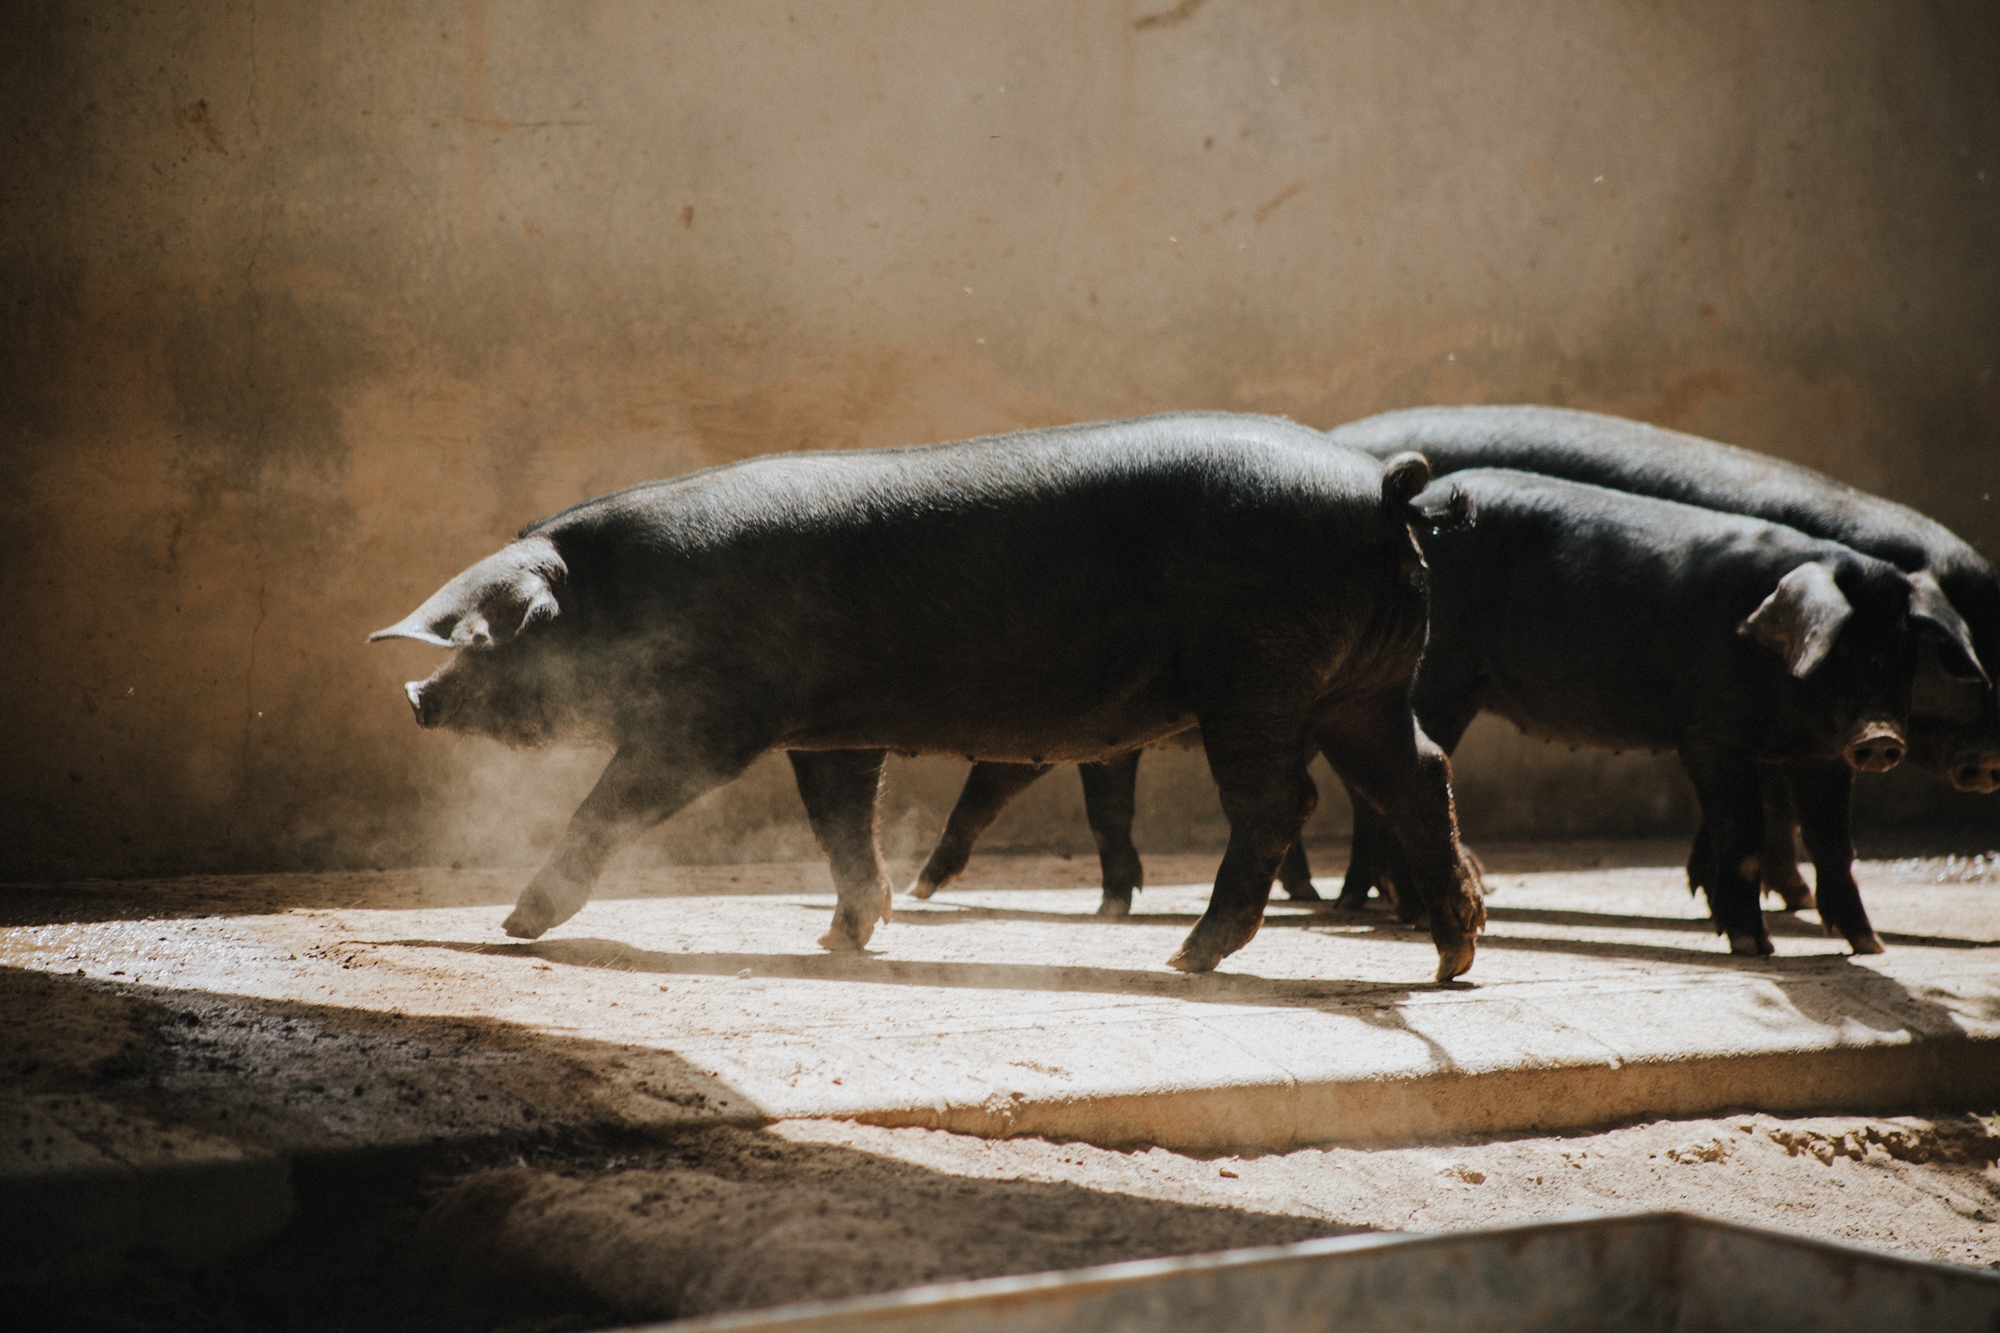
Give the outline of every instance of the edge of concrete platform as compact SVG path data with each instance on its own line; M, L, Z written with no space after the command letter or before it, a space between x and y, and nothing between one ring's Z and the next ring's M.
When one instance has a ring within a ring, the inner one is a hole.
M989 1099L986 1103L859 1111L846 1118L877 1126L930 1128L987 1137L1027 1136L1121 1149L1145 1144L1193 1154L1281 1150L1315 1144L1371 1146L1471 1137L1595 1130L1640 1118L1696 1118L1742 1110L1788 1115L1833 1113L1906 1114L1925 1108L1984 1109L2000 1106L2000 1038L1961 1036L1902 1043L1625 1062L1557 1064L1476 1072L1442 1071L1412 1077L1320 1082L1255 1083L1060 1099Z

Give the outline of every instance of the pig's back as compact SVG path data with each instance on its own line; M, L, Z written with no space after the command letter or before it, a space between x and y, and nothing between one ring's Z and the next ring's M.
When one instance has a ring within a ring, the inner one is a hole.
M638 485L583 503L524 528L522 535L607 527L639 529L688 549L779 531L789 534L848 532L889 524L926 524L940 518L971 521L987 513L1018 523L1040 512L1061 513L1121 492L1142 494L1157 503L1195 503L1215 510L1365 508L1376 498L1381 469L1364 454L1325 450L1320 433L1284 419L1221 413L1176 413L1121 421L1049 428L942 444L868 450L771 454Z
M1405 448L1424 452L1438 475L1476 468L1516 469L1767 520L1874 555L1908 570L1928 567L1940 575L1964 567L1989 567L1961 538L1915 510L1849 486L1812 469L1730 445L1605 414L1533 405L1415 408L1379 414L1334 429L1327 438L1382 459Z

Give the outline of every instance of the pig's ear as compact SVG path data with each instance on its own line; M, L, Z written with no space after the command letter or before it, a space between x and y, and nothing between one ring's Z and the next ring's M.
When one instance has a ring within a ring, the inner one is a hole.
M1824 562L1810 562L1797 567L1782 578L1773 592L1738 626L1738 632L1783 658L1794 678L1805 678L1823 662L1854 609L1836 584L1832 568Z
M514 544L462 572L401 622L370 635L370 641L393 638L411 639L441 647L482 650L507 643L532 625L555 618L561 610L553 585L567 570L547 539L530 539Z
M531 572L525 572L517 578L490 585L484 590L486 594L469 612L459 617L449 631L448 645L462 649L486 649L510 642L531 626L557 617L561 608L545 578Z
M1911 587L1908 612L1910 617L1937 645L1941 662L1947 673L1958 679L1990 684L1989 676L1978 658L1967 626L1930 573L1918 571L1907 576Z

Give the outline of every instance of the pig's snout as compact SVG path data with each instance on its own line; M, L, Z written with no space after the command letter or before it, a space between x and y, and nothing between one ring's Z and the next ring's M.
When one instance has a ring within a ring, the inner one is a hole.
M420 681L410 681L405 683L405 694L413 710L417 722L421 727L430 728L436 724L435 707L427 708L425 688L426 682Z
M1844 749L1844 757L1854 769L1864 772L1886 772L1896 767L1907 754L1908 742L1901 729L1890 723L1877 721L1863 724L1850 739Z
M1951 781L1957 789L1970 792L1989 793L2000 791L2000 753L1988 751L1968 756L1958 756L1951 767Z

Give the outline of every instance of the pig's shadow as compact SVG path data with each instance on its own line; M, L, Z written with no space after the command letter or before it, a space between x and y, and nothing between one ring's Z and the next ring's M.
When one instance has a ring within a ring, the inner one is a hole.
M1712 935L1714 927L1707 917L1644 916L1558 909L1499 907L1487 905L1488 921L1534 925L1680 931ZM1909 947L1968 949L2000 947L1997 941L1879 931L1884 943ZM1828 939L1821 925L1788 912L1765 912L1767 932L1775 938Z
M516 944L411 939L384 942L393 946L442 949L498 957L526 958L565 965L649 974L807 980L961 989L1084 992L1251 1005L1310 1006L1356 1001L1386 1001L1422 991L1469 989L1455 984L1290 980L1227 972L1186 975L1169 969L1145 970L1074 966L895 959L874 952L794 954L655 951L612 940L563 938Z
M1246 1006L1312 1008L1356 1018L1374 1027L1406 1033L1425 1044L1438 1068L1457 1067L1449 1053L1426 1033L1412 1026L1398 1001L1425 991L1471 991L1465 983L1410 983L1276 979L1237 973L1184 974L1167 969L1139 970L1079 966L900 960L873 953L762 954L758 953L670 953L646 950L605 939L556 939L523 944L479 944L461 941L399 940L387 944L538 960L565 965L664 975L774 978L852 982L952 989L1080 992Z
M1509 952L1575 954L1640 963L1656 962L1759 977L1774 984L1801 1016L1824 1026L1837 1027L1853 1024L1878 1032L1910 1031L1935 1037L1962 1031L1961 1013L1983 1022L2000 1021L2000 1003L1989 999L1960 1002L1958 1009L1925 997L1921 986L1915 990L1846 954L1820 954L1756 959L1737 957L1722 951L1718 941L1710 952L1631 943L1482 935L1479 949ZM1963 941L1944 941L1946 948L1980 948L1985 946Z
M1191 926L1200 918L1194 913L1149 913L1136 911L1120 919L1055 911L993 907L932 899L916 910L899 910L894 918L897 925L940 926L976 919L1074 925L1079 919L1114 924ZM1648 916L1559 909L1498 907L1487 905L1489 922L1563 927L1677 932L1712 937L1715 929L1707 917ZM1262 929L1339 929L1339 933L1429 938L1426 932L1403 925L1384 908L1348 909L1294 900L1274 900ZM1687 961L1690 950L1589 940L1523 940L1519 937L1482 936L1481 947L1523 942L1552 951L1568 951L1593 955ZM1962 949L2000 948L2000 942L1952 937L1879 932L1884 943L1906 947ZM1828 939L1824 930L1815 922L1782 912L1766 912L1767 931L1775 938Z
M1515 935L1483 935L1478 944L1482 951L1576 955L1644 964L1655 963L1758 976L1775 984L1803 1017L1829 1027L1852 1023L1877 1031L1908 1030L1935 1036L1959 1031L1961 1011L1981 1021L2000 1020L2000 1004L1989 1000L1961 1002L1958 1009L1932 1000L1845 954L1824 954L1744 958L1726 953L1706 918L1650 917L1549 909L1488 907L1489 921L1536 925L1681 931L1701 935L1704 946L1682 948L1632 941L1583 940ZM1894 948L1995 949L1991 941L1883 932L1880 937ZM1783 913L1765 913L1767 928L1774 937L1827 941L1828 937L1816 923ZM1352 920L1359 913L1338 914ZM1316 924L1309 916L1301 924Z

